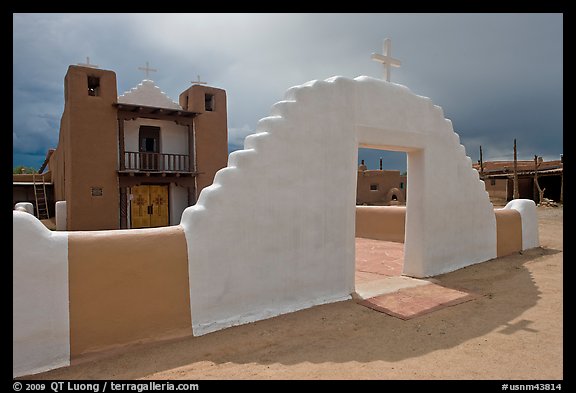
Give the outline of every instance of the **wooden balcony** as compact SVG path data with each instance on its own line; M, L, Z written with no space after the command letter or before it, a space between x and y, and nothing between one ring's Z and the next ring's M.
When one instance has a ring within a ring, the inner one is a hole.
M124 161L121 163L120 172L128 172L135 173L135 172L172 174L175 173L190 174L195 171L190 169L190 160L188 155L182 154L157 153L147 152L138 152L124 151Z

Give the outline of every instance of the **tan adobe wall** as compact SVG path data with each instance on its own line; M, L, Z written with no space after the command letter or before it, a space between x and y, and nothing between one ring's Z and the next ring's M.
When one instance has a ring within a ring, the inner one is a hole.
M70 344L72 357L88 352L139 341L192 334L189 295L187 250L185 236L181 226L151 229L112 231L70 232L68 242L70 311Z
M69 109L65 107L61 118L58 145L50 157L48 163L48 167L51 173L54 186L54 195L55 201L62 201L66 200L66 185L65 178L66 158L66 154L69 150L68 148L69 138L68 115Z
M356 237L396 242L403 243L405 238L405 224L406 206L356 206Z
M497 228L497 257L504 256L518 252L522 250L522 225L520 212L513 209L495 209Z
M405 236L405 223L406 207L402 206L356 206L356 237L404 243ZM522 225L520 213L513 209L494 209L497 226L497 257L504 256L518 252L522 250Z
M197 85L193 85L179 96L179 104L186 110L200 113L194 120L194 124L196 159L197 169L199 174L196 180L197 190L197 195L204 188L212 184L215 174L218 170L227 166L228 155L227 122L227 109L226 94L225 90L207 86ZM213 96L213 111L207 111L205 105L205 98L206 94Z
M508 183L507 179L494 179L486 178L484 180L486 192L487 191L491 197L505 199L507 198L507 183Z

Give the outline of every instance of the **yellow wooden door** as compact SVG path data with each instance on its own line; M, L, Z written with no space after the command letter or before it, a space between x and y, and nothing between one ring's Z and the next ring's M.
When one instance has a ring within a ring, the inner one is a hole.
M135 186L131 188L132 199L131 202L131 228L141 228L150 227L151 221L149 212L150 198L149 186L143 185L145 186Z
M154 227L165 226L169 226L168 205L168 186L162 186L150 185L150 203L152 207L150 219L150 226Z

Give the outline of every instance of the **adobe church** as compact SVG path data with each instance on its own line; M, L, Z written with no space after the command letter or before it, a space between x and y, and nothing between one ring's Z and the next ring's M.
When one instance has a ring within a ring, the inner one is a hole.
M118 97L116 75L113 71L94 68L88 65L70 65L65 78L65 106L61 121L58 147L48 153L47 163L53 184L55 201L65 201L66 230L99 230L156 227L179 224L184 208L195 204L200 191L211 184L216 172L228 164L226 91L220 89L195 83L180 94L178 103L173 101L147 78L137 86Z

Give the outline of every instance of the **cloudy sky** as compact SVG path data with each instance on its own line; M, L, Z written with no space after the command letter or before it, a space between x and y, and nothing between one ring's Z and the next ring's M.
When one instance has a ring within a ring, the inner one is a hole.
M245 136L254 131L258 120L269 115L271 106L282 98L289 87L313 80L339 75L352 78L362 75L382 78L382 66L369 58L373 52L381 53L384 37L392 38L392 55L402 61L402 67L392 71L392 81L409 87L416 94L427 96L442 107L473 161L479 158L479 145L483 147L484 159L512 159L513 138L518 139L519 159L531 159L535 153L547 159L558 159L563 152L563 14L13 14L13 164L40 167L48 148L57 146L59 124L64 105L63 80L69 65L84 62L88 55L92 63L116 72L119 95L135 86L145 77L138 68L147 62L158 71L149 77L175 101L197 76L211 85L225 89L228 95L229 150L241 148ZM378 157L384 157L384 168L405 170L406 154L363 150L359 153L371 169L378 167Z

